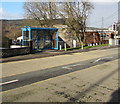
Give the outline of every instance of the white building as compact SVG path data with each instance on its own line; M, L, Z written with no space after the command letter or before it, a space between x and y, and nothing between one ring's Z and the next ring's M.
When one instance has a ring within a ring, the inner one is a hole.
M111 34L114 34L114 37L109 39L109 44L110 46L119 45L120 37L120 35L118 33L118 23L115 23L115 21L110 27L109 25L108 30L111 31Z

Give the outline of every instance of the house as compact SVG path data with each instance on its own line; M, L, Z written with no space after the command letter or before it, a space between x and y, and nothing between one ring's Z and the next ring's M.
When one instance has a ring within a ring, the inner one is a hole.
M85 45L87 45L92 44L93 46L93 44L96 45L103 43L108 43L108 39L109 35L108 34L108 30L106 29L107 30L102 30L104 31L103 34L101 32L101 30L96 29L92 29L90 28L86 30L86 41ZM77 40L76 39L73 35L72 33L67 31L67 26L65 25L55 25L58 29L59 27L58 33L59 31L59 37L61 37L64 42L66 42L69 47L74 47L74 43L77 44L75 46L79 46ZM105 38L102 37L102 35L104 36ZM74 41L76 40L76 42Z
M120 20L117 24L117 29L119 36L120 34Z
M120 43L120 22L116 23L114 23L110 26L112 27L109 27L109 29L111 32L109 41L109 45L112 45L110 46L115 45L119 45Z
M65 25L60 24L53 26L56 28L47 28L29 27L27 26L22 28L22 34L23 34L22 36L17 38L17 39L21 41L22 39L22 45L29 46L29 40L32 40L32 45L33 49L39 50L40 49L57 49L57 50L65 47L65 42L67 48L72 47L77 47L79 46L78 41L74 35L69 31L68 33L67 28L67 26ZM97 31L99 30L86 30L86 40L84 45L96 45L104 43L108 43L108 40L104 37L102 37L107 35L99 32L102 30Z

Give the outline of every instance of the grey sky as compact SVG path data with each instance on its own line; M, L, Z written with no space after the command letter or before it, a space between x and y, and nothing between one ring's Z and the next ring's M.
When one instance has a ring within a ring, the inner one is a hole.
M95 27L101 27L102 25L102 16L103 18L103 26L106 27L110 26L113 23L118 21L118 2L114 0L111 2L109 2L109 0L106 1L108 2L105 2L106 0L105 1L103 0L101 2L98 0L94 1L96 0L92 0L95 2L92 2L94 6L94 8L91 12L88 22L88 26ZM1 13L4 14L5 17L1 17L4 19L22 19L23 17L22 15L24 11L23 10L23 4L22 2L18 2L16 1L15 3L15 1L11 3L10 2L6 0L8 2L4 3L2 4L4 5L0 6L0 15ZM20 0L23 1L25 0ZM17 13L16 11L17 9Z
M88 25L94 27L102 27L102 16L103 18L103 26L106 27L110 26L111 24L118 21L118 2L94 2L93 5L94 5L94 9L92 11L90 15L90 17L88 21Z

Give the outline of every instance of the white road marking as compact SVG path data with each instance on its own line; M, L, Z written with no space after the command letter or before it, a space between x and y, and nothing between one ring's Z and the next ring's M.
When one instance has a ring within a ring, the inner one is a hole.
M63 67L62 68L67 69L71 69L73 68L67 67Z
M93 62L95 63L99 61L103 59L101 58L98 59Z
M13 81L3 82L5 83L0 83L0 85L3 85L16 82L20 80L11 80Z
M112 57L104 57L107 58L114 58Z
M69 67L71 67L80 65L82 64L74 64L76 65L71 65L63 67L61 68L68 69L73 69Z
M77 66L82 64L74 64L76 65L71 65L73 66Z
M99 61L105 59L112 58L114 57L106 57L104 58L100 58L94 61L93 63L95 63Z

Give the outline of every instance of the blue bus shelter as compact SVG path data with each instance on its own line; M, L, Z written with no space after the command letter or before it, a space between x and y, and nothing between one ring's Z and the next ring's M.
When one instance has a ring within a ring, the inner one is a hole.
M22 42L22 46L26 46L28 45L28 41L32 41L32 45L33 49L37 50L46 49L53 49L58 50L58 28L39 28L24 26L22 29L21 27L22 31L22 35L23 39Z

